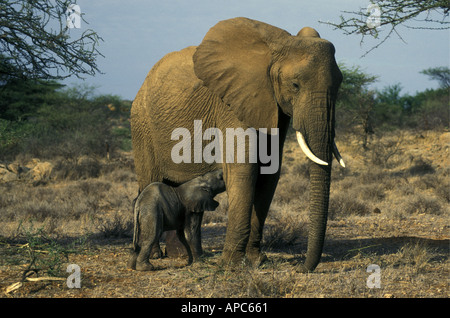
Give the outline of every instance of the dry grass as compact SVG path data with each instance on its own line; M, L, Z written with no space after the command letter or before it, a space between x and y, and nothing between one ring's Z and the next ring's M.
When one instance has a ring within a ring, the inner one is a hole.
M87 160L80 162L54 162L55 170L50 180L42 185L19 181L0 184L0 288L4 297L265 297L286 298L309 297L449 297L449 291L449 185L450 181L449 152L450 134L437 132L417 133L406 132L372 139L367 151L362 150L356 139L348 136L337 141L347 165L345 170L334 164L327 236L322 260L315 272L307 274L296 273L295 263L304 261L308 228L308 164L292 137L287 141L281 178L271 207L262 245L270 260L259 268L228 269L221 266L220 261L227 221L227 201L225 193L219 196L220 206L216 212L205 212L203 230L203 246L206 254L202 261L185 268L186 260L164 258L153 261L157 270L143 273L125 269L131 243L132 221L131 203L138 190L129 154L115 161ZM3 293L6 287L21 280L24 270L39 267L39 274L51 273L66 278L65 267L73 262L81 267L81 289L69 289L63 281L24 282L22 287L7 295ZM366 270L369 264L380 265L381 288L367 288L366 281L370 274Z

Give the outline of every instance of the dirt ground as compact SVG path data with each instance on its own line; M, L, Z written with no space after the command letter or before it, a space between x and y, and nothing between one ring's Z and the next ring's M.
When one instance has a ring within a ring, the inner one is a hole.
M118 297L195 298L328 298L332 297L357 298L449 298L449 183L450 177L449 154L450 132L412 133L384 137L372 143L386 145L385 149L361 150L357 140L349 138L337 142L348 167L344 170L334 165L329 221L322 261L313 273L297 273L295 264L304 260L306 251L308 182L304 167L307 161L297 148L292 138L286 144L282 174L265 229L263 245L269 260L259 268L240 267L231 269L221 265L220 258L226 231L226 195L221 195L219 211L205 213L202 235L204 255L201 261L187 267L184 258L166 258L150 260L157 269L150 272L139 272L127 269L126 264L131 246L132 216L129 207L138 187L131 168L125 167L126 172L108 171L95 178L80 180L51 180L45 184L33 185L19 180L0 185L0 220L2 227L0 234L0 297L103 298ZM80 271L80 288L68 288L67 279L73 272L66 272L68 264L78 264ZM41 218L33 219L34 210L23 204L27 197L32 203L38 199L49 204L40 208ZM77 212L76 206L81 204L86 213ZM62 211L51 210L54 204ZM303 193L294 199L293 193ZM49 281L47 277L60 277Z

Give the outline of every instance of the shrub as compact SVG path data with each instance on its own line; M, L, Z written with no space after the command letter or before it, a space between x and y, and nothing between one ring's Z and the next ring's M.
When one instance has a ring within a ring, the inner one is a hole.
M406 208L406 212L410 214L435 214L437 215L442 214L442 208L440 204L437 199L430 197L426 197L422 195L416 195L409 203Z
M413 166L411 166L408 170L409 174L414 175L412 176L419 175L430 174L435 172L435 170L430 163L426 161L421 158L417 158L419 159L415 160Z
M10 159L21 153L26 153L33 157L38 157L42 159L49 159L59 156L69 159L75 159L86 155L104 157L115 152L119 147L130 151L131 147L130 141L129 112L132 102L122 101L119 97L108 95L104 96L92 97L92 88L81 87L57 91L54 88L50 94L39 96L32 101L34 107L27 107L26 113L20 113L22 107L14 108L14 116L0 110L0 159ZM5 108L12 110L12 106L8 104ZM20 105L27 104L21 101Z
M83 179L96 178L100 176L101 170L101 164L97 159L93 158L87 158L85 157L81 160L59 160L54 167L52 174L52 178L59 180L78 180Z
M359 196L362 200L367 201L373 200L378 202L384 199L386 195L385 192L384 186L381 184L370 184L368 185L361 185L359 188Z
M370 156L370 161L375 165L380 166L386 168L390 168L394 167L397 163L392 160L397 156L402 154L402 149L400 148L404 139L400 134L395 140L389 139L386 141L382 141L382 138L378 138L371 143L368 149L368 153L366 155Z
M69 244L63 245L59 243L49 235L49 233L42 227L36 228L33 222L31 221L26 225L22 222L19 224L16 235L19 240L25 240L26 244L17 249L17 254L20 258L21 254L26 254L25 259L26 258L27 267L23 273L25 276L29 270L30 271L45 273L50 276L65 276L65 273L63 265L68 261L68 253L75 253L86 242L82 238Z
M435 189L436 193L440 198L444 199L446 203L450 203L450 185L448 181L443 181L443 183L439 184Z
M99 218L97 221L97 228L100 232L103 237L108 238L116 238L131 237L133 229L134 226L130 216L130 218L126 218L122 216L117 213L115 213L112 219Z
M335 219L340 218L351 215L358 215L363 216L369 214L370 210L367 204L351 195L347 193L341 193L330 196L329 212L329 219Z
M111 208L105 204L112 204L104 198L111 196L119 197L116 193L111 193L111 184L107 182L91 179L57 187L35 187L21 183L7 184L0 185L0 198L1 212L0 216L2 220L18 220L30 219L38 221L42 221L54 219L77 220L84 216L92 216L103 210ZM114 200L120 200L122 209L126 206L127 212L131 206L131 201L123 195L119 198Z
M306 226L307 222L305 218L307 214L301 214L297 211L293 209L291 204L282 204L273 213L269 213L267 225L264 227L263 244L267 247L276 249L289 247L294 245L306 231Z
M280 181L275 192L273 200L275 202L284 203L288 203L294 201L298 199L302 199L306 200L306 198L309 192L309 181L305 178L297 175L291 174L293 175L285 175Z
M412 268L416 273L420 273L428 266L435 255L436 251L422 243L415 243L411 242L406 244L399 249L397 253L392 255L392 260L389 261L396 267L401 266L412 266Z

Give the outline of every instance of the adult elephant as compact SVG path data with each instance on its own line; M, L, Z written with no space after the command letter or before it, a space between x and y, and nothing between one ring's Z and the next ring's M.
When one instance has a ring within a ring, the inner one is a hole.
M220 22L210 29L199 46L187 48L167 55L158 62L148 74L133 103L131 114L132 138L136 170L140 190L150 183L158 181L170 184L179 184L216 169L223 168L229 205L227 230L223 251L223 261L241 262L245 257L253 264L259 264L263 258L260 248L264 223L279 179L280 169L271 175L260 173L261 162L229 162L206 162L198 158L193 147L190 162L175 163L171 155L173 148L180 142L171 138L175 128L186 128L193 136L195 131L194 121L201 121L203 131L214 126L224 132L228 128L256 128L259 139L264 127L271 134L271 128L278 128L280 157L291 117L303 152L314 162L310 167L310 219L307 254L302 270L312 271L320 261L326 228L329 198L332 153L338 154L334 142L335 130L335 99L342 77L334 57L335 49L331 43L322 39L314 29L305 26L296 36L274 26L246 18L235 18ZM201 253L199 228L192 239L198 241L197 254ZM248 156L249 147L247 142L245 149ZM204 146L211 141L202 140Z

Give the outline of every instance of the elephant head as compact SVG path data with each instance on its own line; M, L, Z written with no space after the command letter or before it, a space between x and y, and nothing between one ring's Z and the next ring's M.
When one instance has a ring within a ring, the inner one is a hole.
M215 201L214 198L216 195L225 191L225 183L223 179L223 172L221 168L220 170L213 171L189 181L181 185L177 188L177 192L180 199L187 210L193 212L214 211L219 206L219 202Z
M307 255L303 270L313 270L317 265L321 256L325 234L329 199L332 153L344 165L334 142L335 130L335 103L342 76L334 57L335 49L331 43L321 38L315 29L304 27L295 37L283 30L265 23L245 18L236 18L220 22L210 29L193 56L195 75L212 91L221 98L241 121L250 127L259 128L276 128L278 124L279 110L291 117L301 148L312 161L310 169L310 222Z

